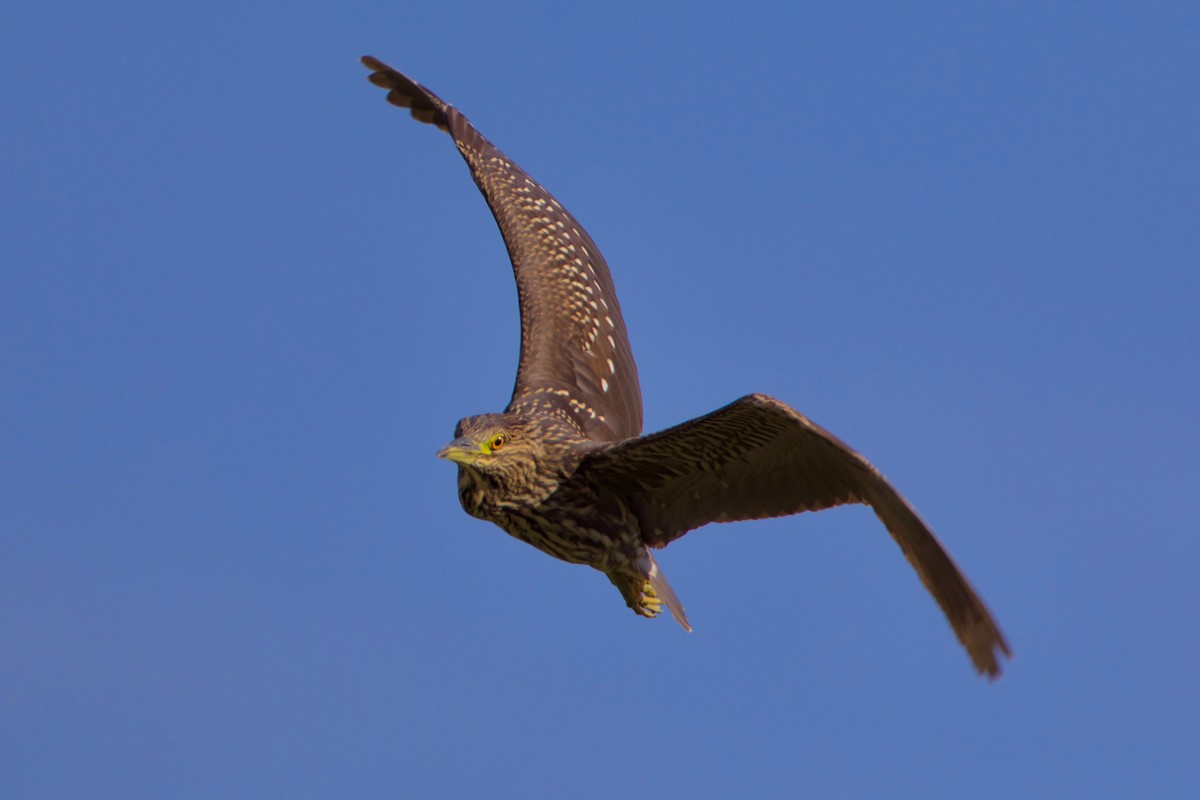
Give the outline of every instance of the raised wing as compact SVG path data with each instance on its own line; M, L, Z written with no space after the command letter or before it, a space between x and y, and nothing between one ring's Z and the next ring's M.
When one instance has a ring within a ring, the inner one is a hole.
M369 55L361 60L371 71L370 82L388 90L388 102L410 109L414 118L449 131L498 223L511 260L518 289L521 317L521 343L519 367L509 410L565 401L582 432L595 441L612 441L638 435L642 427L641 395L637 372L609 270L599 250L581 225L543 188L472 127L466 117L424 87Z
M659 547L706 523L774 517L853 503L869 504L884 524L946 616L979 671L993 677L1000 675L999 655L1012 656L1009 647L988 610L927 525L883 476L861 455L787 405L764 395L750 395L714 412L667 430L605 447L586 457L576 474L629 498L647 544Z

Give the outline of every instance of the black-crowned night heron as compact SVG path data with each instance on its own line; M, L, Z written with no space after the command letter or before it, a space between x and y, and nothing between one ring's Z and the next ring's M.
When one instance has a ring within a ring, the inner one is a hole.
M608 267L586 230L552 196L478 132L460 112L417 83L372 57L363 57L372 83L388 90L388 100L451 135L498 222L516 277L521 315L520 359L512 399L503 413L467 417L458 423L453 441L437 454L458 464L458 495L465 511L557 558L604 571L636 613L653 618L664 604L683 628L691 630L682 606L651 552L708 523L773 517L855 503L872 507L945 614L978 670L991 678L1000 675L1000 656L1011 652L992 616L930 529L886 479L862 456L788 405L765 395L751 394L707 415L654 434L642 436L642 405L638 375Z

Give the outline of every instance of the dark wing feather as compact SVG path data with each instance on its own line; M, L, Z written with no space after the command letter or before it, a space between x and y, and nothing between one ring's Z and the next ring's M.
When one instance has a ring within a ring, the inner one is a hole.
M987 609L938 540L913 509L865 458L787 405L764 395L750 395L714 412L662 432L613 444L589 455L580 466L580 476L629 498L647 544L660 547L702 524L781 516L851 503L869 504L885 525L947 617L978 670L993 678L1001 673L997 654L1011 655L1008 645Z
M449 132L466 161L499 226L514 268L521 310L521 354L509 411L543 404L548 396L558 405L565 401L582 432L595 441L611 441L638 435L642 427L641 395L637 372L609 270L599 250L581 225L544 189L486 139L457 110L414 81L372 57L362 57L363 64L373 71L369 81L387 90L390 103L411 109L413 117Z

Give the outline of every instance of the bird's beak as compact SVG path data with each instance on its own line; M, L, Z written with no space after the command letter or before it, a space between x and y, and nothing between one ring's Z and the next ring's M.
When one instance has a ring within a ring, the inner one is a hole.
M453 440L436 453L436 457L448 460L460 464L470 464L483 453L479 445L475 444L468 436L462 436Z

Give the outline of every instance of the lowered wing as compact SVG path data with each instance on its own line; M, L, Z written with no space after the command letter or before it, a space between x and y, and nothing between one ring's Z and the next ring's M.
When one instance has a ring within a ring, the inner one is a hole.
M749 395L719 410L658 433L612 444L586 456L577 473L598 486L629 497L647 544L659 547L706 523L775 517L852 503L866 504L875 511L931 593L980 672L994 678L1000 674L999 655L1011 656L1010 649L989 611L927 525L885 478L861 455L787 405L764 395Z

